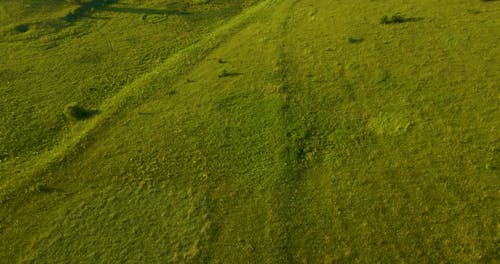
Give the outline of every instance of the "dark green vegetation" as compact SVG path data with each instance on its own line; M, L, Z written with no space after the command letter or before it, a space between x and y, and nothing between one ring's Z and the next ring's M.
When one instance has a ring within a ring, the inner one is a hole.
M204 263L395 263L494 263L499 261L500 243L500 159L499 85L500 81L500 6L498 1L426 0L417 1L307 0L116 1L6 0L0 2L0 209L0 262L67 263L176 263L181 262ZM386 22L381 24L380 18L388 14Z
M72 120L81 120L89 118L98 113L98 111L96 110L91 110L87 109L75 102L74 102L67 105L66 106L64 110L64 114L67 119Z

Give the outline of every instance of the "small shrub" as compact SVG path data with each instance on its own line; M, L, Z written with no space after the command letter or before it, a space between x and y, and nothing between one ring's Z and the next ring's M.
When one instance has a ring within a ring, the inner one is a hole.
M97 111L95 110L89 110L83 107L77 103L73 102L65 106L64 113L65 117L71 120L83 120L91 117L97 113Z
M41 183L37 183L33 185L32 185L25 189L25 193L36 193L47 192L49 189L42 184Z
M29 29L29 25L27 24L19 24L21 25L17 25L14 29L16 30L16 32L20 33L24 33L28 31Z
M397 15L394 15L391 17L392 23L401 23L406 22L406 18L405 18L401 15L399 14L395 14Z
M391 22L392 21L388 18L389 17L385 15L380 19L380 23L383 24L390 24Z

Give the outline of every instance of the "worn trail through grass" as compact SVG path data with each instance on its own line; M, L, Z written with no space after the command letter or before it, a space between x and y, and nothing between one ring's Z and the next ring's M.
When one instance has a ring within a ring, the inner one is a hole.
M176 82L178 78L182 76L203 59L214 49L248 24L255 16L261 10L269 7L271 1L256 6L223 25L207 36L202 40L186 48L173 55L159 66L144 74L128 85L124 87L115 95L102 103L100 107L102 114L97 116L88 122L76 125L66 134L58 145L26 162L26 164L16 165L21 168L18 172L21 175L13 175L10 177L1 179L7 181L2 185L5 190L1 193L8 195L9 191L19 189L14 185L26 185L26 183L19 178L26 178L26 180L33 180L37 174L43 174L51 164L57 164L63 160L68 155L78 150L79 145L85 144L85 139L98 132L96 130L102 129L104 124L117 115L122 111L126 111L130 106L142 104L140 102L148 98L158 88L158 83L165 81L161 85L170 85ZM11 164L2 164L2 168L6 168Z

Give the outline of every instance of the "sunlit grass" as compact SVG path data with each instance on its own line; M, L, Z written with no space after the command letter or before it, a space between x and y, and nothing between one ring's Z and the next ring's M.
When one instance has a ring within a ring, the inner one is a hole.
M497 1L338 1L315 0L307 1L48 1L45 6L38 1L4 1L0 5L0 49L5 56L0 61L0 251L0 259L10 262L57 263L75 262L96 263L132 262L151 263L338 263L408 262L413 263L490 263L498 259L499 137L498 107L500 6Z

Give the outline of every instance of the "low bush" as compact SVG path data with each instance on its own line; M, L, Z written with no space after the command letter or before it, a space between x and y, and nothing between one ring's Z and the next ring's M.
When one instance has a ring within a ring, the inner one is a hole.
M74 120L83 120L91 117L97 113L97 111L95 110L91 110L87 109L75 102L73 102L65 106L64 110L64 114L67 119Z
M28 31L29 29L29 25L27 24L19 24L21 25L17 25L14 29L16 30L16 32L20 33L24 33Z

